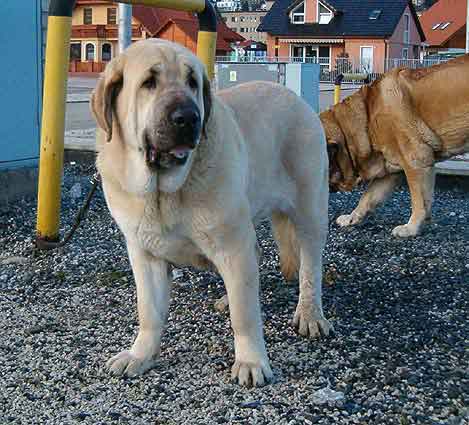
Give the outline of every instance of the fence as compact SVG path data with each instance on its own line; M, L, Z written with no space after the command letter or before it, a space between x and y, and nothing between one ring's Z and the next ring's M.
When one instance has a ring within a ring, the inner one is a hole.
M427 67L447 61L447 58L424 59L386 59L378 72L373 72L369 64L357 63L352 58L336 58L332 60L328 57L313 57L309 58L297 57L277 57L259 56L255 57L241 56L235 58L228 56L221 56L216 58L216 62L232 62L251 63L255 62L270 63L284 62L289 63L305 62L310 63L319 63L321 67L320 77L320 81L324 83L333 83L338 75L343 74L355 74L368 73L370 80L374 80L384 73L394 68L401 67L414 69ZM352 83L351 82L344 78L343 83Z

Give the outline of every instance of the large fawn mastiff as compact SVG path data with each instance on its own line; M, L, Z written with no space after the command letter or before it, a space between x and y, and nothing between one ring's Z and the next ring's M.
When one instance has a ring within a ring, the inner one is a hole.
M231 323L234 335L235 360L231 375L243 385L262 385L272 377L263 334L259 296L259 279L256 237L254 227L259 220L271 217L279 246L283 270L288 278L299 274L300 295L293 321L301 334L315 337L329 332L331 326L324 316L321 303L322 254L327 232L328 190L328 163L325 137L319 118L298 96L281 86L262 82L245 84L217 94L212 93L203 65L191 52L180 46L161 40L151 39L136 43L108 64L92 96L92 109L99 125L97 165L102 176L106 200L111 213L125 236L130 260L136 283L139 330L133 346L110 359L107 365L114 374L139 375L152 367L160 353L161 334L167 318L171 284L170 264L216 269L224 280L229 300Z

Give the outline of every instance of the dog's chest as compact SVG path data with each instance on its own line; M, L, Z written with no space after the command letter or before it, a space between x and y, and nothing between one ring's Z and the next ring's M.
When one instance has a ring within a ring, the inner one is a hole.
M155 197L146 202L143 215L137 230L137 238L142 248L148 251L156 257L164 259L169 262L180 265L197 265L201 252L193 242L186 228L183 224L183 218L181 215L181 206L175 201L162 200Z

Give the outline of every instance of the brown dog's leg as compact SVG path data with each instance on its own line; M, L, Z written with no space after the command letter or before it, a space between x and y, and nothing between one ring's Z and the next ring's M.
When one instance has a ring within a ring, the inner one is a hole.
M418 168L412 168L408 167L405 171L411 196L412 210L412 214L407 224L398 226L393 229L392 234L398 237L410 237L418 235L425 220L431 218L431 208L432 204L435 179L434 167Z
M402 174L391 174L382 178L376 179L372 182L371 182L366 191L361 198L358 205L352 213L350 214L339 216L336 221L339 226L344 227L358 224L381 203L384 202L391 193L402 178Z

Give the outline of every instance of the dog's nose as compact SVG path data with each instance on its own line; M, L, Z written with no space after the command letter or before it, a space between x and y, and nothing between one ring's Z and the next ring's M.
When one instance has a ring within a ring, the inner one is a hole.
M197 111L192 108L178 108L170 114L170 120L172 124L176 127L180 129L188 128L192 128L196 127L199 121L199 115Z

